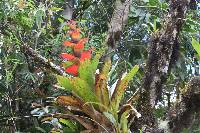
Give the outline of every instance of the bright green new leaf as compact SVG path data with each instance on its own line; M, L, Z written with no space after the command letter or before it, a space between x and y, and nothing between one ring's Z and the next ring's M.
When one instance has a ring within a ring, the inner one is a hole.
M57 78L58 84L66 89L66 90L71 91L72 91L73 87L73 85L71 83L71 79L70 78L58 75L56 76Z
M75 131L76 129L76 125L70 120L65 119L61 118L60 117L59 122L60 122L64 124L70 128L71 129Z
M79 68L79 77L84 80L92 87L94 86L95 72L97 68L99 61L100 56L98 55L96 55L92 61L88 60L86 60L83 62L81 64Z
M128 121L127 117L129 114L130 110L128 110L124 112L121 117L120 122L120 123L123 133L128 133Z
M193 47L197 52L200 57L200 45L193 37L192 39L192 45Z
M71 83L73 86L73 92L76 94L86 102L98 102L97 98L93 92L91 87L89 86L87 82L80 78L76 77L74 78L72 78Z
M111 103L112 109L113 107L116 111L119 107L119 104L125 91L127 87L129 82L137 72L139 70L139 66L137 65L136 64L133 68L123 79L119 80L113 94L111 99Z

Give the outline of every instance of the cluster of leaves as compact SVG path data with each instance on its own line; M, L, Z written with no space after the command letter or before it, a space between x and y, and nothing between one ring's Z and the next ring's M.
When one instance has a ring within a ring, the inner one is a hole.
M99 55L95 55L94 59L90 59L90 56L87 56L87 58L83 58L84 52L80 53L80 49L76 50L77 47L80 47L82 40L78 36L77 44L73 44L75 39L72 35L71 31L69 32L73 41L73 43L70 41L65 41L63 45L72 46L74 55L80 56L78 69L73 67L74 64L66 68L66 72L73 74L73 75L77 77L69 77L57 76L57 79L60 86L64 87L64 89L72 93L71 95L63 96L59 96L57 99L57 103L63 106L66 114L70 114L70 118L74 119L80 123L85 127L86 131L91 132L97 131L98 132L121 132L128 133L130 124L129 121L135 117L140 117L140 114L128 103L121 106L120 105L121 100L130 80L131 80L138 70L140 68L136 65L128 74L123 75L120 80L118 79L117 83L112 93L108 93L112 91L109 89L107 84L109 76L109 72L111 65L111 61L109 60L106 61L100 73L95 73L98 65ZM71 61L77 60L75 56L65 53L60 56ZM70 30L74 30L74 24L70 24ZM72 20L70 23L75 23Z

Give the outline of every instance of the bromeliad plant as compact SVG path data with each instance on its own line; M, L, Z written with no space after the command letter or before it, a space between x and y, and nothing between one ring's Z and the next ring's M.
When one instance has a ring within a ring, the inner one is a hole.
M58 84L71 93L70 95L57 97L56 102L64 108L65 114L66 117L77 121L84 126L85 130L84 132L97 132L95 133L105 132L112 133L110 132L121 133L125 133L129 132L129 128L131 120L135 117L140 117L140 114L129 104L125 104L120 107L120 102L127 87L129 82L137 72L139 68L137 65L127 74L117 81L117 84L114 91L112 95L109 94L108 79L109 79L108 74L110 70L111 66L111 61L107 60L105 61L101 71L98 73L96 72L99 61L100 55L97 54L92 60L91 55L92 50L84 50L84 46L88 39L86 38L81 38L81 31L77 27L76 22L71 20L67 24L70 28L68 32L71 40L65 41L63 45L71 47L72 51L72 54L62 53L61 56L64 60L68 60L64 63L65 71L74 76L72 77L57 76Z

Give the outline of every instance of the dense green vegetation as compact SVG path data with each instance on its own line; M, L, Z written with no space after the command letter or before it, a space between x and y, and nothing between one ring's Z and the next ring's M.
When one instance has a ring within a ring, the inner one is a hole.
M147 132L142 127L146 125L152 129L158 129L157 124L150 126L152 122L158 123L164 130L168 130L160 122L169 116L168 121L172 119L172 123L182 119L181 115L184 116L184 110L189 110L186 114L191 114L191 118L185 126L177 125L182 132L200 132L200 111L199 107L200 95L199 91L200 61L200 10L196 7L199 4L193 0L184 8L185 14L180 13L181 8L187 0L180 0L183 4L169 0L136 0L131 2L128 14L121 18L116 18L121 21L115 22L116 13L127 0L1 0L0 5L0 99L0 128L2 133L13 132L23 132L40 133L52 132L77 133L85 130L85 132L123 132L136 131ZM86 60L81 60L77 54L83 52L75 53L73 47L67 47L62 44L67 40L77 43L81 40L74 40L69 32L71 28L67 23L69 18L77 22L76 26L81 29L80 33L82 37L89 38L82 50L91 50L92 53L91 58L87 56ZM61 57L60 53L70 53L79 58L78 62L79 68L77 76L64 70L65 68L73 64L76 61L64 61ZM176 115L179 119L172 118L171 108L177 111L182 103L185 105L182 113ZM195 97L190 104L192 105L188 107L186 102L181 100L186 97L190 100L190 96ZM154 87L152 83L156 74L161 81ZM155 120L147 119L148 115L145 111L150 111ZM194 83L197 89L193 89L193 82L188 83L192 78L197 78ZM153 107L151 105L152 95L155 96ZM142 108L147 101L148 110ZM174 126L171 132L179 132ZM177 14L182 14L177 17L174 11L177 7ZM113 29L117 29L120 28L116 33ZM149 94L154 90L155 94ZM72 109L67 108L66 106L72 107ZM142 119L140 124L140 114ZM169 42L164 40L166 37ZM166 51L172 47L172 50ZM98 75L96 70L100 71Z

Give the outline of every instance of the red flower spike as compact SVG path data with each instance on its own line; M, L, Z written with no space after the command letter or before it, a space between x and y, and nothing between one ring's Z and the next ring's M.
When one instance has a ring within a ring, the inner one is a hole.
M71 47L75 45L75 44L70 41L64 41L63 45L66 46L70 46Z
M60 56L64 59L70 60L74 60L76 57L70 54L66 53L62 53Z
M66 72L73 75L73 76L77 76L78 74L78 65L74 64L70 66L65 69Z
M88 51L83 51L81 55L80 60L83 61L87 59L91 59L91 50L86 50Z

